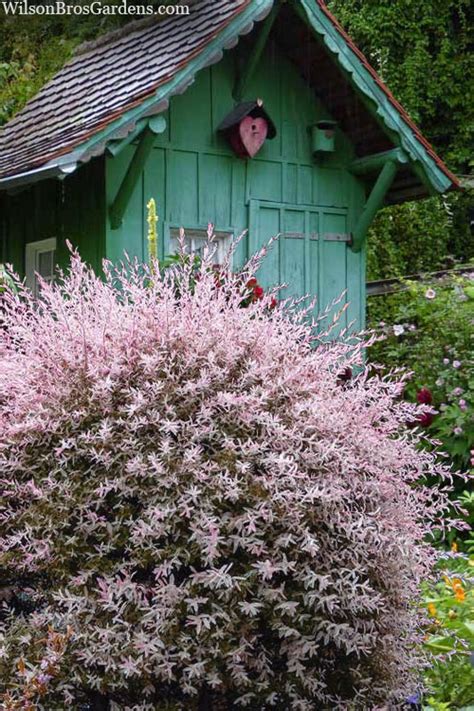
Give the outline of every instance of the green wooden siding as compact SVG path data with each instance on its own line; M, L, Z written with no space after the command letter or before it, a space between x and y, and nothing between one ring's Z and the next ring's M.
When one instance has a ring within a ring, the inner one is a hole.
M97 270L101 269L101 262L104 255L105 231L105 194L104 167L102 159L96 159L63 182L55 180L46 180L16 194L3 196L1 232L3 261L13 263L20 275L24 275L25 244L54 237L57 241L57 254L59 266L67 267L69 256L66 240L79 250L81 256Z
M345 321L363 325L365 306L363 288L365 277L364 254L356 255L343 243L311 239L310 232L347 233L352 230L366 197L358 180L348 172L347 166L354 156L351 144L341 132L336 133L336 153L315 161L311 151L309 127L319 119L327 117L325 110L293 66L270 44L248 88L246 98L261 97L277 128L277 138L267 141L255 159L244 161L237 158L215 129L234 105L232 93L235 77L236 52L226 53L220 63L199 73L194 83L183 95L174 97L166 114L167 130L158 137L141 179L136 188L121 228L113 230L108 225L106 240L108 258L121 259L124 250L141 259L146 257L146 203L151 196L156 199L159 215L160 256L169 253L169 232L172 227L205 228L210 220L218 230L231 230L236 234L249 229L237 252L234 265L238 267L258 247L280 232L298 232L301 238L283 236L273 247L265 261L260 278L265 287L285 281L289 286L282 296L309 293L316 296L323 307L347 289L350 304ZM106 164L108 205L113 201L133 151L133 145L117 158L108 158Z

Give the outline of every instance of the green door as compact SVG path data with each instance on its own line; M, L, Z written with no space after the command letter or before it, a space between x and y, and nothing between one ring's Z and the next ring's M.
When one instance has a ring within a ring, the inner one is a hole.
M312 297L317 297L317 311L323 310L348 289L348 276L347 272L349 235L347 231L347 214L345 209L314 206L290 205L251 200L250 205L249 234L250 254L254 253L273 237L279 235L278 239L271 247L263 263L259 280L265 288L285 283L286 287L280 294L283 299L291 296L298 297L308 294ZM334 308L328 316L329 320L348 299L347 293L338 306ZM340 327L347 327L347 315L341 318Z

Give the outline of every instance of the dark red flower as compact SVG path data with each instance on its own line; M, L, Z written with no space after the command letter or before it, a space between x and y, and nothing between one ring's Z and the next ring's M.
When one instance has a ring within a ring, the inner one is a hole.
M416 398L418 403L430 405L431 404L433 399L432 394L429 389L428 390L425 386L418 391Z
M251 289L255 288L258 284L257 279L253 277L248 280L247 285L246 283L247 288Z
M338 374L337 381L338 385L343 385L347 382L351 380L353 375L352 370L348 365L347 367Z
M430 426L433 421L434 417L433 414L429 413L422 413L417 419L417 421L421 426L426 427Z
M264 295L264 289L260 286L256 285L253 290L253 294L255 299L258 300L262 299Z
M269 307L271 309L277 308L276 307L278 303L277 299L274 297L272 297Z

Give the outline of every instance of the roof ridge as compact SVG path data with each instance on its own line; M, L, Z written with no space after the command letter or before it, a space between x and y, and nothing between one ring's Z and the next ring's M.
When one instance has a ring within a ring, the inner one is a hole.
M109 44L119 40L139 30L145 29L167 19L180 18L182 14L154 14L149 16L128 22L121 27L115 29L105 33L93 40L86 41L77 46L73 52L72 57L74 58L88 53ZM185 5L189 6L196 3L197 0L175 0L174 6Z

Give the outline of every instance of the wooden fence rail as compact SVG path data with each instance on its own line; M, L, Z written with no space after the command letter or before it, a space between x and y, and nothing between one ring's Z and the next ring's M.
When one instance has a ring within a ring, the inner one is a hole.
M405 290L407 288L404 283L405 280L416 281L420 281L429 280L452 276L461 276L469 274L474 274L474 266L470 265L466 265L466 267L459 267L455 269L437 271L437 272L415 274L400 278L394 278L383 280L370 281L366 283L366 290L367 296L380 296Z

